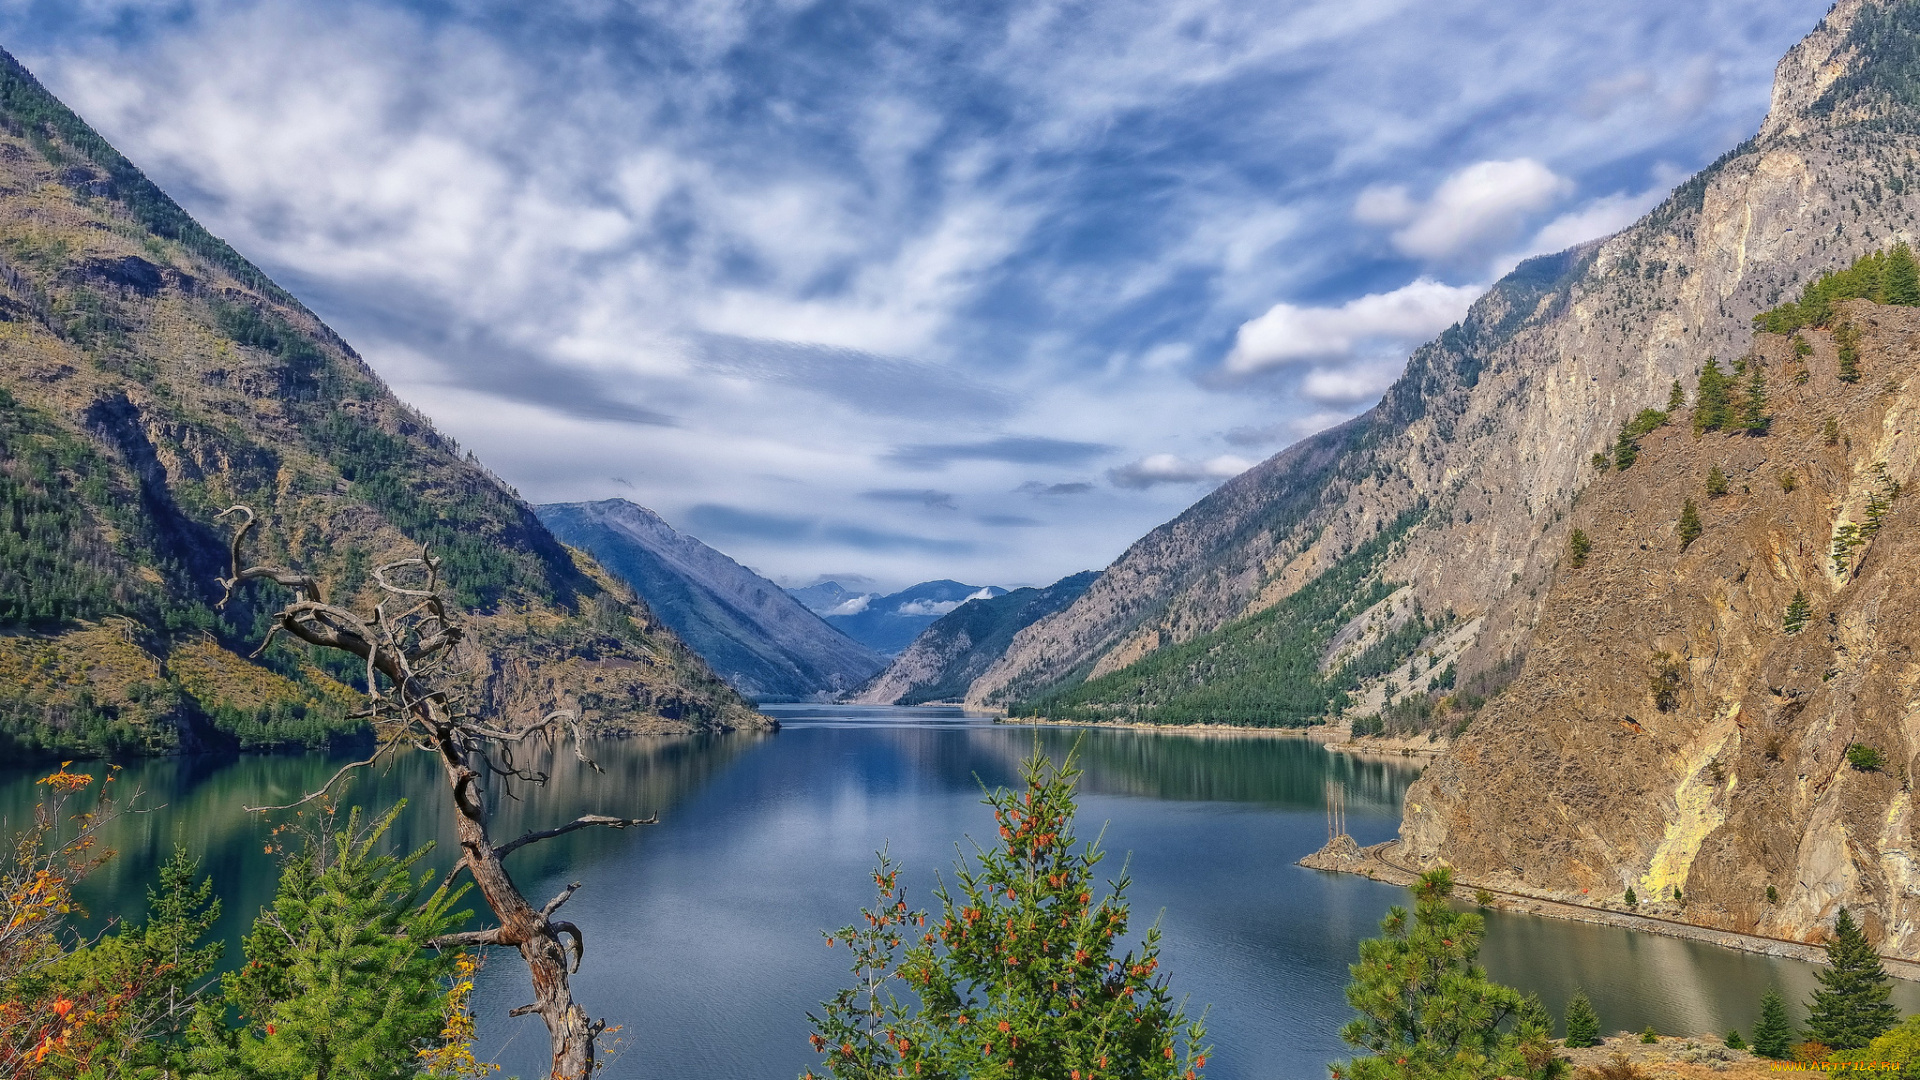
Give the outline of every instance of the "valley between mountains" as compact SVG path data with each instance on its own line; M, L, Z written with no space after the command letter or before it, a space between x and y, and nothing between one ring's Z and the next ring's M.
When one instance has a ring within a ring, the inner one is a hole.
M260 513L259 541L342 598L371 598L370 568L394 552L436 548L474 624L462 688L480 706L522 714L560 700L604 733L772 729L756 702L833 700L898 706L947 701L1047 721L1310 728L1431 747L1438 757L1409 792L1400 836L1382 853L1407 866L1452 866L1465 881L1579 905L1621 905L1712 928L1813 942L1848 908L1883 953L1920 960L1920 823L1911 781L1920 764L1920 475L1920 289L1907 246L1920 237L1920 4L1843 0L1782 62L1762 128L1618 235L1522 263L1409 363L1377 406L1236 476L1100 570L1013 589L939 579L881 596L826 582L788 590L625 500L533 506L397 398L350 347L288 293L194 221L8 56L0 58L0 741L19 757L311 748L365 736L353 713L355 671L282 643L257 653L271 605L252 591L220 609L224 508L244 502ZM1832 272L1855 273L1846 295L1817 292Z

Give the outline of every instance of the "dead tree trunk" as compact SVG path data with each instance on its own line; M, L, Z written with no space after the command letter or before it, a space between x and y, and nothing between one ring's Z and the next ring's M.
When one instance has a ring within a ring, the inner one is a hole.
M348 652L366 662L367 717L374 726L379 747L369 759L349 765L301 802L317 798L352 769L371 765L389 753L408 748L433 752L442 763L455 813L460 859L448 879L466 870L499 923L495 928L449 935L434 942L439 947L514 947L528 967L536 1000L511 1012L514 1017L536 1012L547 1025L552 1049L551 1080L584 1080L594 1070L596 1041L606 1022L593 1020L570 995L569 974L577 971L585 946L579 927L553 916L580 885L575 882L538 909L518 890L503 861L508 854L524 846L583 828L652 824L655 820L589 815L497 845L490 837L484 795L487 781L545 783L548 775L516 762L514 748L537 740L550 745L570 728L577 756L592 766L581 745L578 717L553 711L538 722L519 726L493 726L464 711L445 683L450 653L464 633L437 590L438 560L427 554L381 565L372 576L385 598L368 616L325 603L316 580L290 569L265 566L243 567L242 545L255 520L249 507L236 506L223 513L243 516L231 539L231 577L222 580L226 602L242 582L268 579L294 591L296 599L276 614L274 633L283 631L311 645ZM415 574L419 588L396 584L389 575Z

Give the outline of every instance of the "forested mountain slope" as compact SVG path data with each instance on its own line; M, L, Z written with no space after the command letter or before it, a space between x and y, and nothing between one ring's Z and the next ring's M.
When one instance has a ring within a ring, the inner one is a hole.
M835 696L862 684L886 664L876 653L841 633L778 586L693 537L683 534L648 509L619 499L588 503L542 505L536 509L541 520L564 542L586 550L629 585L666 624L736 690L761 700Z
M1751 319L1819 273L1916 231L1920 100L1920 6L1909 0L1843 0L1780 65L1771 112L1760 134L1685 184L1641 222L1609 239L1524 263L1477 302L1465 320L1413 354L1403 376L1367 414L1298 444L1228 483L1131 547L1073 606L1028 628L968 692L974 704L1007 705L1051 699L1167 647L1233 628L1296 593L1397 522L1414 521L1367 581L1397 586L1381 604L1416 604L1425 617L1462 630L1425 643L1430 663L1471 674L1508 667L1527 651L1568 527L1565 516L1592 475L1592 454L1611 448L1623 426L1644 409L1664 406L1675 379L1691 382L1709 357L1735 358L1751 343ZM1344 632L1389 621L1387 608L1354 613Z
M968 600L927 627L898 658L849 700L857 703L910 705L961 700L972 682L1006 651L1016 633L1038 620L1062 609L1083 594L1099 574L1087 571L1064 578L1045 588L1020 588L995 597Z
M226 244L209 234L8 56L0 52L0 749L7 753L152 753L212 746L313 745L357 731L352 666L281 643L251 659L282 596L250 586L223 612L216 612L227 528L213 517L232 503L248 503L260 514L259 554L310 569L333 600L368 600L370 567L428 546L445 561L444 579L474 616L465 652L472 702L518 714L569 703L600 729L643 731L767 725L592 560L557 543L518 496L394 397L348 345Z

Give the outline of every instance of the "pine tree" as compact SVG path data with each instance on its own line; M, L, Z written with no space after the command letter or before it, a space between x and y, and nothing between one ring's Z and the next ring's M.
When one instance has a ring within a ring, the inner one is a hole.
M1686 396L1681 382L1676 378L1672 384L1666 410L1671 413L1685 407Z
M1771 417L1766 410L1768 398L1765 380L1761 365L1757 360L1749 365L1747 383L1743 397L1742 425L1749 434L1764 435L1770 426Z
M1803 629L1810 616L1810 604L1803 590L1797 590L1784 615L1783 628L1786 633L1796 633Z
M1616 469L1623 470L1630 468L1637 459L1639 448L1629 429L1624 428L1617 437L1613 452L1612 463Z
M1747 1044L1737 1029L1731 1029L1727 1033L1723 1043L1728 1049L1737 1050L1744 1050L1748 1048Z
M874 876L880 899L859 924L828 935L830 945L841 939L854 951L856 986L825 1002L810 1037L824 1075L840 1080L904 1076L1035 1077L1108 1076L1121 1080L1167 1080L1196 1076L1205 1063L1204 1029L1172 1002L1166 974L1159 972L1157 927L1148 929L1138 950L1119 954L1130 919L1125 873L1096 900L1094 869L1104 856L1095 842L1075 851L1076 769L1071 758L1058 765L1037 750L1024 764L1025 791L997 790L989 795L1001 841L956 870L957 897L944 885L935 891L942 908L934 925L893 966L907 927L927 925L928 913L910 910L897 882L897 869L884 854ZM907 984L919 1004L911 1011L888 988L894 978Z
M1793 1033L1785 1001L1776 988L1771 988L1762 996L1760 1014L1753 1027L1751 1045L1753 1054L1775 1060L1786 1060L1790 1051Z
M1583 530L1577 528L1572 530L1569 536L1569 564L1574 568L1580 568L1585 566L1591 550L1591 540Z
M1711 468L1706 480L1705 486L1707 494L1711 497L1717 497L1725 495L1728 489L1728 484L1724 471L1716 465Z
M1858 329L1851 322L1842 324L1834 330L1834 338L1837 346L1838 368L1837 376L1841 382L1852 383L1857 382L1860 377L1858 362L1859 358L1858 348L1861 337Z
M1809 1038L1839 1050L1863 1047L1898 1023L1899 1011L1890 1001L1891 981L1875 951L1847 910L1842 908L1835 924L1833 937L1827 945L1829 966L1815 973L1822 988L1815 991L1809 1006L1807 1030Z
M1689 497L1685 502L1677 526L1677 531L1683 551L1703 534L1703 527L1696 503Z
M1899 306L1920 306L1920 268L1911 249L1905 241L1896 244L1887 255L1881 288L1884 303Z
M1625 892L1624 901L1628 907L1637 907L1638 899L1634 889L1632 887L1628 887Z
M1695 433L1722 430L1730 426L1733 419L1731 396L1731 380L1719 366L1716 358L1709 358L1699 377L1695 395L1693 422Z
M1361 1015L1341 1031L1344 1040L1369 1054L1332 1066L1334 1080L1409 1080L1440 1076L1470 1078L1512 1077L1545 1078L1559 1069L1540 1022L1542 1012L1512 989L1491 981L1476 963L1485 922L1478 914L1454 911L1446 901L1453 888L1452 870L1443 867L1423 874L1412 887L1416 903L1410 922L1406 909L1394 906L1382 923L1383 937L1363 941L1347 992L1348 1001ZM1510 1017L1516 1021L1510 1033L1501 1030Z
M1577 990L1566 1006L1564 1017L1566 1035L1564 1044L1570 1048L1582 1048L1600 1045L1600 1021L1588 997L1583 990Z
M410 872L431 849L431 844L403 858L375 852L403 804L364 828L357 808L350 813L344 829L316 839L284 866L273 908L261 914L243 945L248 964L224 978L225 1003L202 1007L193 1025L195 1075L218 1080L255 1080L267 1077L351 1076L361 1080L412 1080L417 1074L417 1052L438 1042L447 1018L446 984L462 954L428 946L468 917L450 909L466 889L426 891L434 873L427 869L416 884ZM243 1027L228 1030L223 1017L227 1005L238 1011Z

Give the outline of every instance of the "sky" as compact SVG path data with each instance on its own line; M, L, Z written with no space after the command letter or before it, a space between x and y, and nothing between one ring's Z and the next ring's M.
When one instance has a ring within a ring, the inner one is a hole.
M1759 126L1777 59L1824 15L1828 0L1037 0L1007 3L898 0L0 0L0 42L187 208L342 332L389 383L533 502L629 498L783 584L892 589L934 577L1013 587L1107 565L1135 540L1254 462L1373 405L1416 345L1438 334L1517 260L1615 232Z

